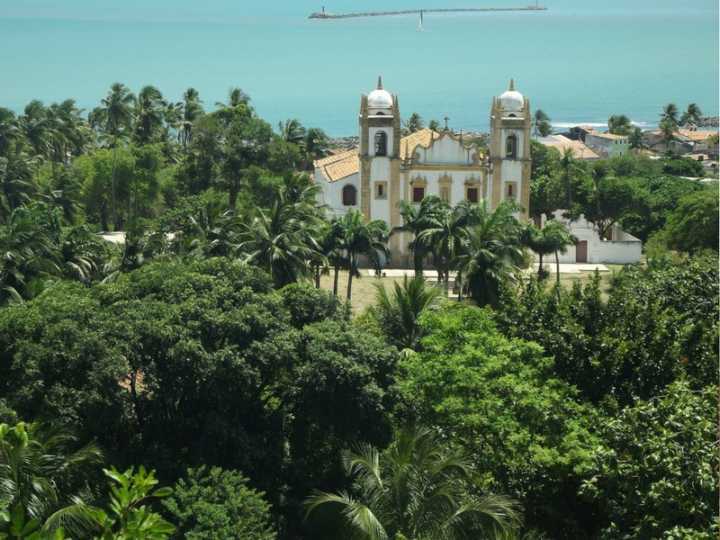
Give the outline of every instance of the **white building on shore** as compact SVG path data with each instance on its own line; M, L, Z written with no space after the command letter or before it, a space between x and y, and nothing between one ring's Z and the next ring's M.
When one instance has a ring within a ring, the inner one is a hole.
M401 119L398 97L385 90L380 79L376 89L361 98L359 118L360 144L359 148L315 161L314 179L322 189L322 200L336 216L353 209L361 210L367 220L382 219L391 229L402 225L399 202L419 203L426 195L435 195L453 205L463 200L474 202L485 200L491 208L497 207L504 199L516 200L522 208L521 217L526 218L529 205L531 168L530 145L531 114L529 100L516 90L512 80L508 90L493 99L490 115L491 134L489 148L483 152L460 134L453 133L447 129L439 132L425 129L401 138ZM408 265L410 235L402 233L391 236L391 265Z

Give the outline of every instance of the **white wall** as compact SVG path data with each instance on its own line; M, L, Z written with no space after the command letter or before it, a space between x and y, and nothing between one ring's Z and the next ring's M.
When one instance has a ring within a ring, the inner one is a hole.
M472 164L472 154L477 150L465 148L460 142L445 134L442 134L440 139L435 140L429 148L419 146L415 149L415 153L419 155L418 163L427 164L444 164L467 165Z
M587 241L587 262L597 264L605 263L612 264L630 264L639 262L642 254L642 241L623 231L617 226L613 228L613 241L601 240L592 223L587 222L582 215L578 220L570 222L562 217L563 209L555 212L556 219L566 224L572 234L580 241ZM561 263L576 263L576 246L569 246L566 254L560 254L559 259ZM554 254L548 258L554 260Z
M348 210L353 209L360 210L361 196L359 174L354 174L334 182L329 182L319 168L315 170L315 182L322 188L318 197L320 203L329 206L328 211L332 214L339 216L344 215ZM357 191L356 205L348 207L342 204L342 190L344 186L349 184L353 185Z

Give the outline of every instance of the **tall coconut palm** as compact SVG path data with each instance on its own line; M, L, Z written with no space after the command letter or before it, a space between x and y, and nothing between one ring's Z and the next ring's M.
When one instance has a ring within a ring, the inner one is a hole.
M327 493L318 491L305 502L308 514L320 507L329 507L338 512L346 527L342 537L359 537L371 540L451 540L465 538L501 538L519 525L518 504L504 496L484 493L464 454L447 449L435 432L421 428L407 428L398 432L390 446L382 452L370 445L363 445L353 452L345 452L343 459L346 472L353 480L352 492Z
M496 305L502 286L515 280L523 260L523 252L521 248L521 226L514 216L518 206L508 202L504 202L491 212L484 203L478 215L478 223L468 229L466 244L463 252L457 258L456 264L467 280L468 291L478 305Z
M676 129L678 125L678 109L676 105L671 103L663 107L663 110L661 114L661 122L666 121L668 122Z
M345 251L346 267L348 274L347 299L351 300L353 278L359 275L360 256L364 256L378 270L384 259L390 255L387 247L388 233L386 223L380 219L366 222L362 213L355 210L351 210L340 219L343 243L342 244Z
M443 284L447 293L450 271L453 260L461 250L461 245L465 237L466 217L465 207L459 207L458 211L453 210L446 204L437 206L437 210L428 218L425 228L417 235L417 242L433 254L433 260L438 273L438 281Z
M50 229L59 230L59 226L51 227L47 222L47 212L45 208L35 206L29 207L22 206L12 211L5 226L0 226L0 252L3 256L0 260L0 305L9 302L20 302L32 295L34 281L50 275L57 275L61 273L58 264L57 244Z
M107 244L85 225L81 225L63 231L58 247L59 257L59 263L63 275L68 278L75 279L84 283L88 283L101 278L110 258L110 252Z
M33 100L25 107L24 111L19 120L19 124L24 137L32 150L33 155L45 158L49 156L51 144L51 136L50 127L47 116L47 110L40 100Z
M245 254L245 258L248 262L256 264L268 271L277 287L282 287L310 274L310 262L321 249L319 242L316 237L320 211L316 203L316 185L310 185L300 190L298 184L302 181L292 176L285 179L283 185L276 192L272 206L268 209L258 209L250 221L242 225L238 250Z
M221 108L234 108L240 105L247 105L250 103L250 99L249 95L244 92L241 88L237 87L232 87L228 93L228 103L216 102L216 107Z
M412 234L413 238L409 244L409 247L413 254L413 264L415 272L415 276L419 277L423 275L424 260L428 254L428 248L417 240L422 231L427 228L429 223L440 210L444 204L440 198L435 196L427 196L419 204L400 201L400 211L403 221L403 226L395 227L390 234L407 233Z
M80 492L69 492L63 483L77 475L86 474L88 468L99 463L102 456L98 448L92 444L79 446L75 437L66 432L37 424L20 422L15 425L0 424L0 499L16 522L22 522L27 532L29 539L31 531L39 531L37 538L51 538L50 533L60 528L78 534L87 533L92 526L92 513L82 501ZM0 537L12 525L0 519Z
M560 282L560 278L559 253L565 253L570 245L574 245L578 240L572 235L571 235L567 227L562 223L555 220L550 220L545 226L542 232L548 246L555 255L556 269L556 282L559 288Z
M641 150L645 148L645 143L642 128L636 127L629 133L629 142L630 148L637 151Z
M566 193L566 205L568 210L572 209L573 201L573 197L575 174L577 170L577 165L573 149L569 147L563 150L560 161Z
M286 142L302 146L307 132L298 119L288 119L287 121L279 123L278 128L281 139Z
M146 144L156 139L163 125L164 117L164 111L167 105L160 91L155 86L144 86L139 92L135 101L133 114L135 126L134 135L135 140L140 144Z
M109 145L113 146L117 145L118 140L128 135L132 127L135 101L135 97L129 89L121 83L113 83L106 97L102 99L101 105L94 110L91 114L92 120L105 138Z
M421 116L417 113L413 112L410 116L404 123L403 130L405 134L409 134L414 133L423 129L424 127L424 122Z
M676 139L677 124L676 126L670 119L665 119L660 122L659 128L661 135L663 141L665 145L666 151L669 155L673 153L673 148L672 144Z
M312 169L312 165L314 160L320 159L328 155L329 149L329 139L327 135L322 129L316 128L309 128L306 133L303 144L303 148L305 156L305 169Z
M198 91L193 88L188 88L183 95L182 107L183 111L181 125L178 134L179 140L185 150L192 141L192 130L195 122L204 112Z
M535 112L533 122L533 129L535 137L540 136L544 137L549 135L552 131L552 127L549 116L545 112L538 108Z
M120 140L127 137L132 130L133 116L135 97L126 86L120 83L114 83L108 94L101 102L101 106L95 109L91 114L91 120L100 130L102 136L109 145L114 149L113 164L111 174L111 203L113 215L113 222L117 227L116 180L116 150Z
M344 245L343 229L341 220L337 218L333 218L328 229L326 234L322 237L321 249L328 262L332 266L333 272L333 292L334 296L338 296L339 275L340 269L347 265L346 261Z
M0 223L7 222L13 210L30 201L31 197L36 193L37 187L33 177L37 161L24 152L18 144L6 157L0 157Z
M402 284L395 282L391 293L389 293L383 284L375 284L377 290L376 303L372 310L388 340L401 349L415 349L421 337L419 319L423 312L435 303L440 294L439 289L427 285L423 278L414 278L409 280L406 275Z
M699 106L695 103L688 104L687 110L683 114L680 120L681 125L695 124L695 125L699 124L702 118L702 112Z
M522 243L538 255L539 260L538 279L542 280L546 274L543 268L543 260L544 256L554 253L555 245L546 234L546 229L539 228L532 224L527 224L524 228L522 235Z
M0 108L0 157L6 156L10 151L11 147L14 147L21 136L21 131L19 126L19 122L15 115L11 110L1 107Z

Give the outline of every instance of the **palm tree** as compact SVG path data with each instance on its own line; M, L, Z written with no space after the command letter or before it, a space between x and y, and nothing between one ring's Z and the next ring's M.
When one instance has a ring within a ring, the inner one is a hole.
M577 168L576 162L573 149L568 147L563 150L560 161L560 164L563 171L563 176L566 193L566 205L568 210L572 209L573 201L573 175Z
M539 259L538 278L541 281L546 275L543 268L543 260L544 256L552 254L556 248L546 233L546 229L539 228L532 224L527 224L524 229L522 235L522 243L538 255Z
M534 127L534 135L537 136L547 137L552 131L552 127L549 116L545 112L540 109L537 109L534 115L534 119L533 123Z
M365 222L363 214L355 210L351 210L341 218L340 223L342 233L342 245L345 252L346 268L348 272L347 299L351 300L353 277L359 276L359 264L361 256L366 256L371 264L378 270L384 259L390 256L387 247L388 233L386 223L381 220L376 220Z
M427 247L418 241L418 237L425 228L427 228L430 221L440 210L444 204L440 198L435 196L427 196L419 204L411 203L404 201L400 201L400 213L403 219L403 225L393 229L391 234L407 232L412 234L413 238L409 245L409 247L413 253L413 263L416 277L423 276L423 262L428 253Z
M65 277L87 283L100 278L109 260L109 252L107 244L85 225L82 225L63 231L59 244L59 263L62 273Z
M662 139L664 143L668 154L672 154L673 150L672 147L672 143L676 138L675 134L678 126L668 119L663 119L660 123L659 127Z
M135 103L135 97L129 89L124 85L120 83L114 83L106 97L102 99L101 106L95 109L91 115L93 121L103 134L108 140L111 146L115 146L120 138L127 135L132 126L133 120L133 111Z
M454 211L446 204L438 206L436 211L429 216L425 227L417 236L417 243L433 254L434 264L438 272L438 281L443 283L447 294L451 264L456 256L461 250L461 246L465 236L466 216L465 207L458 205L458 211Z
M116 196L116 154L118 144L121 138L125 138L131 131L133 119L133 109L135 102L135 97L126 86L120 83L114 83L108 94L101 102L101 106L95 109L91 115L92 120L99 128L103 136L113 149L113 164L111 174L111 202L113 214L113 224L118 227Z
M298 119L290 119L284 122L280 122L278 126L281 139L289 143L295 144L302 148L304 143L306 134L306 130Z
M81 492L68 493L68 486L62 485L63 481L83 473L87 468L100 462L102 454L93 443L80 447L75 437L66 432L37 424L20 422L13 426L0 423L0 498L15 520L22 522L29 538L31 532L41 530L44 535L36 537L49 538L49 534L60 528L81 534L92 526L93 515L89 507L82 503ZM0 510L0 537L7 530Z
M318 508L328 506L337 510L347 528L342 537L358 535L369 540L405 539L410 540L450 540L462 538L499 538L518 526L520 521L517 504L505 496L481 493L482 488L465 455L446 449L436 432L426 429L405 428L397 433L391 445L382 452L370 445L362 445L354 452L345 452L343 459L346 472L353 480L353 491L335 493L317 492L305 501L308 515Z
M665 121L669 122L675 130L678 125L678 110L676 104L670 103L665 106L661 115L661 123Z
M257 264L271 275L276 287L280 288L310 274L310 263L322 249L316 236L321 218L321 208L317 205L316 198L318 187L314 184L309 184L305 176L290 175L285 177L283 185L277 189L272 206L268 209L258 209L250 221L242 225L238 250L245 254L245 261Z
M694 103L688 104L687 110L683 114L680 120L680 125L695 124L695 125L699 124L702 118L702 112L699 106Z
M15 115L11 110L1 107L0 108L0 157L5 156L9 153L11 146L15 145L21 136L21 131L19 126L19 122Z
M639 127L635 127L629 134L629 143L631 148L635 150L641 150L645 148L645 144L643 135L643 131Z
M629 118L625 115L611 115L608 120L608 128L610 133L618 135L628 135L632 128L632 124Z
M521 247L521 227L514 215L518 206L509 202L503 202L492 212L483 204L478 214L478 222L467 230L466 244L463 253L457 256L456 265L466 278L468 291L479 306L493 305L497 303L502 286L508 282L514 281L523 261L523 253Z
M33 100L25 107L23 115L19 119L20 128L25 140L30 146L34 155L45 158L49 156L50 152L50 127L47 116L47 110L39 100Z
M566 226L562 223L555 220L551 220L544 226L542 233L546 240L548 246L555 255L556 269L556 277L558 288L560 283L559 253L565 253L570 245L574 245L577 241L575 237L571 235Z
M40 204L32 207L19 207L12 211L5 226L0 226L0 251L3 255L0 261L0 305L9 302L20 302L31 296L35 281L49 275L57 275L61 273L58 263L57 243L53 241L51 229L59 230L59 225L53 227L47 222L48 210Z
M404 132L407 134L414 133L423 129L424 127L424 123L422 117L418 113L414 112L410 116L404 123Z
M197 90L193 88L188 88L183 95L182 110L182 120L180 129L178 135L180 142L185 150L192 140L192 130L194 122L204 113L202 102L199 98L199 94Z
M375 284L377 290L376 305L371 309L389 341L401 349L416 349L421 336L419 321L421 314L433 304L440 295L438 288L427 286L423 278L414 278L409 281L406 275L401 286L398 282L393 284L393 292L389 294L386 288L381 284Z
M313 161L327 156L329 149L329 139L327 135L322 129L316 128L311 128L307 130L302 146L305 154L305 169L312 169Z
M220 102L216 102L216 107L221 108L234 108L240 105L249 105L250 101L249 95L244 92L241 88L237 87L232 87L229 91L228 96L228 100L227 104Z
M344 245L343 228L341 220L337 218L333 218L326 234L322 239L321 248L323 254L333 269L333 293L336 298L338 294L339 276L340 269L347 264L345 253Z
M440 131L441 127L439 121L435 120L431 120L428 125L428 128L433 131Z
M7 157L0 157L0 223L7 222L13 210L24 204L29 202L36 191L37 187L33 179L36 160L25 153L17 144L14 149L8 153Z
M157 134L163 126L164 114L167 105L160 91L155 86L144 86L140 91L135 102L133 115L135 120L135 140L140 144L146 144L156 139Z

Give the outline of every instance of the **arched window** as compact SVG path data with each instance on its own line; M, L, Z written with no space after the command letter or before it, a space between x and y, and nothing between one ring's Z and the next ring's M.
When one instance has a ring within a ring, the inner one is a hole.
M345 206L355 206L357 203L357 192L356 188L352 185L345 185L342 190L342 204Z
M378 131L375 136L375 156L387 156L387 134L383 131Z
M507 137L506 142L506 158L515 159L517 156L517 139L516 135L512 134Z

